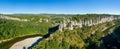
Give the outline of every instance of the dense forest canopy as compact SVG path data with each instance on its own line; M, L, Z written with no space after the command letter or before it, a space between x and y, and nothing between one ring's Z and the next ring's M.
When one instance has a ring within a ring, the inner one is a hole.
M12 38L14 38L27 35L39 34L43 35L47 34L49 28L54 26L54 22L56 24L60 23L64 20L68 20L69 19L71 21L78 21L82 19L88 19L86 20L93 19L93 20L96 19L98 17L103 17L104 19L104 16L111 17L109 16L114 16L118 17L119 15L102 14L0 14L0 16L8 16L8 18L12 18L12 19L4 19L0 18L0 40L4 40ZM114 20L109 22L103 23L101 23L97 25L89 26L85 26L81 28L75 28L72 30L67 29L62 32L58 31L51 36L50 35L49 40L44 40L38 44L38 45L33 48L34 49L59 49L57 48L62 49L87 49L91 48L95 49L99 48L103 48L102 44L102 40L100 40L104 35L104 37L110 34L107 33L110 31L112 32L115 28L115 27L120 25L120 20ZM13 18L16 19L23 20L27 20L25 21L11 20L13 19ZM105 28L109 28L105 30L104 30ZM115 33L118 35L119 35L119 33ZM115 31L119 32L118 30Z

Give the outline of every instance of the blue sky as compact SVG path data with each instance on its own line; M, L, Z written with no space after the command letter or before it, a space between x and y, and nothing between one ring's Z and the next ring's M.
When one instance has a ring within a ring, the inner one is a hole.
M90 14L94 13L101 14L120 14L120 0L0 0L0 13L7 14L22 13L30 13L34 14L45 13L60 14Z

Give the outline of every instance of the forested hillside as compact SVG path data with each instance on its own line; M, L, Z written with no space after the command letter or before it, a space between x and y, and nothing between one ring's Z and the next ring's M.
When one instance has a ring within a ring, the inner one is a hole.
M113 32L115 30L115 26L120 25L119 22L120 24L120 20L116 21L114 21L107 23L97 25L90 27L86 27L79 29L75 29L71 31L69 30L63 31L65 32L60 32L58 31L49 38L49 40L44 40L38 44L38 45L33 48L34 49L40 49L38 48L43 49L101 49L106 48L102 45L104 45L102 39L100 39L109 35L108 31L109 32Z
M50 26L51 28L51 23L49 22L39 22L39 20L41 17L39 16L40 17L36 16L10 16L13 17L19 18L17 17L19 17L23 19L23 18L26 19L28 19L29 20L31 21L23 22L25 21L22 21L13 20L1 19L0 17L0 40L13 38L16 37L26 35L35 34L39 34L43 35L47 33L48 30L47 30ZM33 17L33 19L32 18L30 17ZM44 17L42 17L42 18L43 18ZM30 19L32 19L32 20L31 20Z
M109 35L111 36L111 35L114 31L116 35L117 34L118 38L119 36L118 30L115 31L116 27L120 26L120 19L119 15L100 14L95 14L75 15L70 15L58 14L60 15L54 14L19 14L3 15L1 13L0 18L0 41L2 44L0 46L8 45L8 48L14 44L14 42L9 45L5 44L4 42L2 43L1 41L9 39L15 39L17 37L23 37L22 39L24 39L24 37L23 36L33 35L38 34L43 35L47 34L49 30L48 29L55 26L59 25L59 26L58 30L45 40L42 41L37 44L39 45L34 46L33 49L90 49L101 49L105 47L106 46L102 46L106 43L102 42L106 40L103 39ZM5 48L7 47L3 47L1 48ZM15 43L17 41L16 39Z

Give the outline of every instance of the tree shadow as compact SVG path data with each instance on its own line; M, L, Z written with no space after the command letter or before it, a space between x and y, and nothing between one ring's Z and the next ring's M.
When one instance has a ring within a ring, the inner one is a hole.
M116 27L111 34L110 34L106 36L101 38L101 39L103 43L103 47L107 49L120 49L120 42L118 37L116 33L118 33L120 36L120 26L118 27Z
M25 45L23 48L24 49L26 49Z
M55 33L55 30L56 32L59 28L59 25L56 26L51 28L49 28L48 33L41 38L40 38L30 46L26 49L31 49L44 39L48 38L48 36L49 38L51 34ZM23 46L23 48L24 48L24 47Z
M30 46L26 49L33 49L31 48L35 46L40 42L45 38L40 38Z

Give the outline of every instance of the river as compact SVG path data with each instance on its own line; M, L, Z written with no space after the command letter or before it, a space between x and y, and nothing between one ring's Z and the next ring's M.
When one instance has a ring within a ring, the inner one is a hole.
M49 36L59 29L59 25L56 26L48 29L48 33L47 34L42 36L43 35L35 35L31 37L32 36L20 37L22 38L18 37L20 38L16 38L12 40L2 43L2 45L0 45L2 47L4 48L2 49L9 49L7 48L12 49L30 49L35 46L41 41L44 39L48 38ZM8 43L9 43L9 44L8 45Z

